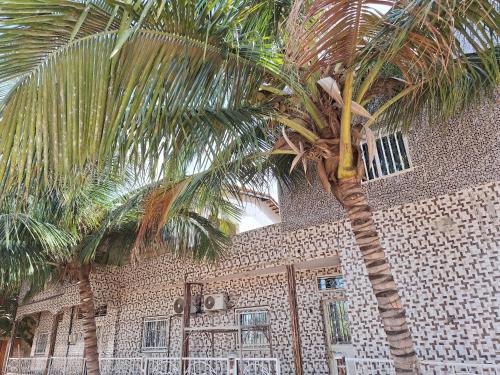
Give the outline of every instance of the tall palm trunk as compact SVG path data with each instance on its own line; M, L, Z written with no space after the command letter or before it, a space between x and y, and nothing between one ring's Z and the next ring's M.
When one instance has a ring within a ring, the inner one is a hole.
M417 358L409 329L406 320L406 315L387 259L374 223L372 212L358 178L349 178L340 180L338 192L350 220L357 244L360 249L377 302L379 311L387 338L397 374L418 374Z
M83 316L84 344L84 356L86 361L87 375L100 375L99 364L98 344L97 341L96 324L94 312L94 306L93 293L91 287L89 276L90 272L90 265L82 265L79 270L78 275L78 283L80 298L80 310Z

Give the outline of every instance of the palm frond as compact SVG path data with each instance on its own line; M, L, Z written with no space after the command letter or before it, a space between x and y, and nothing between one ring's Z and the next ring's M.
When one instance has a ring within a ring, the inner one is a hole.
M176 157L176 138L186 133L176 126L194 112L218 112L222 109L248 105L265 75L278 70L274 60L280 55L267 45L261 32L268 32L263 22L257 22L256 14L271 14L269 0L256 3L241 1L211 2L166 3L154 0L127 5L119 1L108 6L99 2L82 3L65 1L58 6L46 0L26 9L27 18L16 10L16 5L5 4L5 25L0 34L0 48L9 49L8 53L0 55L0 84L9 79L17 79L18 84L11 90L5 101L0 124L6 132L0 140L0 178L4 192L13 187L25 189L60 186L76 180L67 176L83 175L94 169L102 170L111 164L121 169L124 165L148 166L153 175L162 154L165 161Z
M108 33L79 40L51 56L46 63L15 88L5 106L0 124L6 132L0 141L0 173L4 188L23 185L50 186L67 176L87 170L91 165L102 169L117 157L120 167L131 161L137 166L148 164L148 158L154 159L172 144L169 140L180 132L175 126L189 108L218 108L227 104L240 102L257 90L264 70L231 54L224 57L224 52L214 47L205 48L203 44L184 37L147 31L142 31L131 39L115 59L108 59L116 40L116 34Z
M223 256L229 247L230 243L229 237L209 219L194 212L180 212L176 217L168 221L166 225L162 227L161 240L169 251L178 256L189 257L196 260L214 261L219 257Z
M377 29L381 20L381 14L377 11L376 6L393 6L395 2L390 0L321 0L314 1L307 11L307 15L302 23L302 35L299 40L302 50L296 58L298 64L302 66L309 62L309 71L317 71L320 67L333 66L340 63L346 66L351 66L360 50L364 47L366 42Z
M109 7L100 2L61 1L57 2L26 2L15 0L0 3L0 82L33 73L36 69L46 61L53 52L68 45L71 41L72 34L76 32L78 38L104 31L110 20Z
M372 85L384 87L390 77L387 73L399 76L398 84L380 95L365 98L365 100L383 103L378 111L380 115L379 121L393 127L407 127L425 114L432 123L463 110L472 102L476 101L495 90L500 80L498 37L500 29L498 21L500 17L497 10L489 0L476 0L468 2L451 2L444 0L430 4L420 1L416 1L397 7L388 12L385 18L384 26L367 46L362 57L362 70L371 71L368 75L377 73L377 78L372 81ZM361 72L360 78L365 78Z

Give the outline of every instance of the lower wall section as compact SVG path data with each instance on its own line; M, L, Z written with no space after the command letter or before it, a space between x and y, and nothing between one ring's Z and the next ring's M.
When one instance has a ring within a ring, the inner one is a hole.
M226 327L236 327L241 313L258 312L265 311L270 325L266 334L270 339L270 343L263 339L261 334L257 332L257 345L253 348L248 347L242 350L243 356L252 357L272 356L279 358L282 363L283 374L292 374L293 356L286 274L282 273L207 283L203 285L203 295L224 293L227 297L227 311L202 313L191 316L191 327L197 329L190 334L190 356L207 357L216 356L226 356L231 353L240 355L239 332L235 331L220 332L212 330L202 331L201 328ZM173 288L164 287L159 290L125 290L122 297L120 321L117 337L116 356L126 357L145 355L159 355L159 353L149 353L140 347L143 343L145 319L155 317L165 317L169 327L170 348L161 355L179 356L181 348L181 316L173 312L174 300L182 295L183 291L180 286ZM298 272L297 284L300 290L299 307L299 318L301 322L301 336L306 373L328 374L327 354L321 302L324 297L318 290L317 276L335 274L339 272L339 268L324 268L319 270ZM193 286L194 295L201 290ZM262 340L266 343L259 347Z
M206 265L173 259L166 255L119 269L99 270L92 275L97 306L107 305L106 315L98 318L100 355L121 357L181 355L181 317L173 311L174 301L183 294L183 281L201 282L204 286L193 286L194 294L226 294L227 310L192 315L191 326L199 329L190 336L190 356L225 356L239 351L243 335L245 356L273 356L280 359L284 374L294 374L291 327L285 264L296 264L298 314L305 374L329 375L329 360L335 350L347 351L349 355L368 358L386 358L390 355L366 271L346 220L288 232L278 225L236 236L231 254L217 265ZM418 353L421 359L457 362L500 363L499 259L500 239L500 184L489 184L451 194L376 212L375 220L405 306ZM47 290L31 303L19 308L18 317L28 314L40 318L35 341L40 334L51 330L53 318L59 311L64 313L58 327L55 356L82 355L81 326L74 308L78 296L74 286L65 286L61 292ZM164 338L161 351L146 350L143 346L147 330L144 323L149 317L165 321L154 327ZM318 277L339 275L344 274L346 288L322 290L318 287ZM256 333L228 332L227 327L249 324L270 323L266 337ZM337 318L347 308L348 322L342 315L341 328L350 335L339 335ZM328 341L333 337L348 340L350 336L353 345L342 346ZM201 332L200 327L225 327L225 332L215 331ZM335 304L336 319L324 318Z

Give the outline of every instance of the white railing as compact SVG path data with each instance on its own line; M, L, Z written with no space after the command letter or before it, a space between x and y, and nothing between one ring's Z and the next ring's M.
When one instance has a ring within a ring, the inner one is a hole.
M228 374L229 364L230 359L226 358L183 358L182 360L186 369L185 374L188 375L224 375Z
M139 357L132 358L100 358L100 365L101 375L181 375L183 367L185 375L281 375L279 361L275 358L187 358L153 357L149 358ZM50 357L48 364L48 375L86 375L85 360L79 357ZM47 364L47 358L9 358L6 375L44 375Z
M141 374L144 365L143 362L143 358L100 358L100 369L101 375L132 375Z
M152 375L176 375L180 374L181 370L181 363L180 358L166 358L157 357L153 358L146 358L144 361L144 370L145 374Z
M422 375L500 375L500 364L482 364L454 362L420 361L420 370ZM371 359L349 358L337 357L335 360L334 373L337 375L395 375L395 371L393 361L386 359Z
M79 375L83 373L84 369L84 362L83 358L79 357L52 357L50 359L49 370L48 375Z
M243 375L278 375L281 373L280 364L279 360L275 358L242 358L237 360L238 362L238 374Z
M47 363L47 358L41 357L36 357L34 358L9 358L6 368L6 375L43 375L46 369Z
M181 367L185 369L184 375L281 375L280 364L276 358L182 358L173 358L161 357L149 358L136 357L132 358L100 358L101 375L181 375ZM422 375L500 375L500 364L481 364L453 362L421 361L420 368ZM393 361L386 359L367 359L336 357L334 371L335 375L395 375ZM6 375L43 375L47 367L47 358L9 358L6 369ZM48 375L85 375L84 359L78 357L51 357L48 364Z

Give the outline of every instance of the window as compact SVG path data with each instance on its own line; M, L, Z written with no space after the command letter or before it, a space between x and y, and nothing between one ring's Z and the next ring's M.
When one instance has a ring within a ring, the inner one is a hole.
M263 347L268 345L269 343L268 337L269 317L268 311L264 309L256 309L254 310L244 310L238 312L238 321L240 328L241 335L240 338L240 342L243 348L250 349Z
M44 355L45 353L48 342L49 334L47 333L40 333L38 336L36 343L34 355Z
M107 312L107 305L102 305L94 309L94 317L101 317L106 316ZM77 319L83 319L83 312L81 309L81 307L78 307L77 310Z
M319 277L318 280L318 289L321 291L333 290L338 289L344 289L345 287L345 280L343 276L326 276L324 277Z
M144 320L143 333L143 351L164 351L167 347L167 318L147 318Z
M351 344L351 332L348 317L347 300L338 300L336 301L329 301L326 306L327 320L327 330L330 337L330 343L335 344Z
M107 312L107 305L103 305L96 308L95 309L94 316L97 317L101 317L106 316Z
M376 139L376 146L374 158L372 165L368 166L369 159L368 152L368 146L366 142L361 144L365 166L365 180L374 180L386 176L398 173L411 167L407 145L405 138L400 131L393 134L382 136Z

